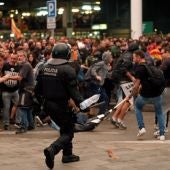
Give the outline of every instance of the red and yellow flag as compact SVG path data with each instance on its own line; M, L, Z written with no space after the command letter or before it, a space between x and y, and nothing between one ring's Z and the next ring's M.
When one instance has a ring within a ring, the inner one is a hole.
M13 34L14 34L17 39L24 37L23 36L23 34L22 34L20 29L16 26L14 19L12 17L11 22L11 30Z

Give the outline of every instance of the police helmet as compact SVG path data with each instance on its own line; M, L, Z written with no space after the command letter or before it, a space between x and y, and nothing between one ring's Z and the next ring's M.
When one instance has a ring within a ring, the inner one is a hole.
M71 49L70 49L69 45L68 45L65 43L58 43L55 45L54 46L52 50L52 56L53 58L57 58L69 60L70 58L71 53Z

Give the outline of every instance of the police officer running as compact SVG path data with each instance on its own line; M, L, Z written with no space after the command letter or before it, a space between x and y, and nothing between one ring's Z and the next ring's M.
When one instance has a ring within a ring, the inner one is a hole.
M48 60L48 61L40 72L37 78L37 84L35 88L35 92L36 96L43 96L44 100L44 109L50 116L55 123L60 126L60 137L55 141L48 147L44 149L44 154L46 158L45 162L47 166L52 170L54 166L54 160L56 153L57 155L61 149L63 151L62 162L66 163L78 161L80 160L79 156L74 155L72 152L72 140L74 136L74 132L73 128L74 128L73 114L71 110L68 105L69 98L72 98L78 107L83 100L77 88L76 79L76 74L74 69L69 65L68 60L70 57L70 48L67 44L63 43L58 43L53 47L52 54L52 58Z

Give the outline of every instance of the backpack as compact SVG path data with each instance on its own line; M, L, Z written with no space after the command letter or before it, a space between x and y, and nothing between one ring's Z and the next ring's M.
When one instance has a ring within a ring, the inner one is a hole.
M144 65L147 71L149 76L148 75L148 80L151 86L152 87L158 91L159 91L160 96L161 95L165 88L165 78L162 70L157 67L152 65L142 64L143 65Z
M123 77L126 77L126 72L132 68L132 61L129 56L129 58L128 58L123 56L119 58L116 63L113 69L112 74L112 79L115 84L121 83L120 82Z

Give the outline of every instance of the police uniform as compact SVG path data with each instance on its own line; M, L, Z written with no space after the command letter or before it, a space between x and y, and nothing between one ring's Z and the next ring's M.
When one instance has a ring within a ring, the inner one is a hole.
M76 74L74 69L69 65L68 61L70 53L70 49L68 45L63 43L58 43L53 47L52 54L52 58L45 64L43 68L39 73L37 80L37 84L35 90L36 95L40 95L45 99L44 106L45 110L50 116L55 123L60 126L60 137L55 141L48 147L44 149L44 154L46 158L46 163L49 168L52 169L54 165L54 158L57 153L61 150L63 150L63 154L62 161L64 163L79 161L79 156L73 155L72 150L72 141L74 134L74 126L73 115L69 108L68 103L69 99L72 98L78 106L83 100L77 89L76 78Z

